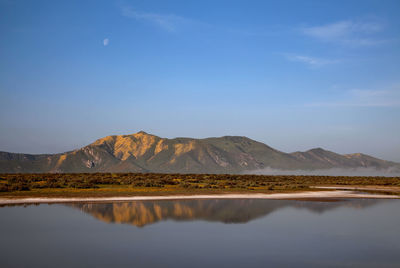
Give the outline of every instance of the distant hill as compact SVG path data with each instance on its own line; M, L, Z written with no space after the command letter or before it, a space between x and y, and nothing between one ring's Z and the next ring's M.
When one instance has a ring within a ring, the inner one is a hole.
M235 136L227 136L216 138L197 139L189 138L180 138L168 139L149 134L142 131L135 134L127 135L108 136L100 139L89 145L77 150L58 154L45 154L37 155L0 152L0 172L4 173L73 172L148 172L171 173L240 173L267 168L290 170L309 170L335 168L357 168L362 167L383 170L389 169L396 172L400 171L400 164L375 158L364 154L358 154L342 155L319 148L303 152L285 153L274 149L264 144L245 137Z

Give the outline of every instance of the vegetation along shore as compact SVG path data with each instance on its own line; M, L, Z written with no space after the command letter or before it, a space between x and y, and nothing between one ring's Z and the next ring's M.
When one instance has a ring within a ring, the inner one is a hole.
M381 194L400 195L400 177L360 177L324 176L244 175L216 174L166 174L144 173L47 173L45 174L0 174L0 197L5 198L50 197L112 197L180 195L239 194L264 193L264 194L305 192L316 191L330 191L334 188L344 190L361 190L365 192L377 192Z

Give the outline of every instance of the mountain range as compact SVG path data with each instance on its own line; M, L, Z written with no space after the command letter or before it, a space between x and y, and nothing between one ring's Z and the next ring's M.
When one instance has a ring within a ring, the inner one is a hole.
M244 173L267 168L286 170L310 170L340 168L348 169L363 168L373 168L377 170L387 170L394 172L400 172L400 164L375 158L371 156L359 153L344 155L318 148L303 152L285 153L272 148L265 144L242 136L227 136L215 138L196 139L192 138L176 138L172 139L162 138L142 131L137 133L128 135L116 135L104 137L82 148L72 151L56 154L28 154L0 152L0 173L35 173L56 172L60 173L77 172L145 172L168 173Z

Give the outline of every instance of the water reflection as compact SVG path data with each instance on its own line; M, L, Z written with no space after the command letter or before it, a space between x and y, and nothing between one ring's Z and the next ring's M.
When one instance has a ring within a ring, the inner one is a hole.
M5 206L0 209L0 267L149 267L221 267L228 266L233 268L248 267L400 267L400 201L363 199L334 202L321 202L262 200L209 200L153 201L115 203L31 205L26 207L18 206ZM220 224L223 223L246 223L250 224ZM133 226L146 226L139 229ZM123 225L113 223L132 224Z
M365 200L344 200L332 202L292 201L284 200L237 199L233 200L214 199L216 200L190 200L168 201L140 201L116 203L86 203L68 204L66 205L80 210L94 217L99 220L109 223L116 223L129 224L140 227L158 222L167 220L182 221L202 220L207 221L227 223L246 223L252 220L266 216L278 210L290 207L297 209L305 209L314 213L322 213L326 211L345 206L357 209L363 209L379 202L373 199Z

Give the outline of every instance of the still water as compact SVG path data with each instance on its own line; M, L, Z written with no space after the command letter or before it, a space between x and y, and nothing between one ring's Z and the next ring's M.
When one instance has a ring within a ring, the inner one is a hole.
M332 202L261 200L193 200L171 201L142 201L115 203L33 205L0 207L0 267L267 267L400 267L400 200L381 200L363 199Z

